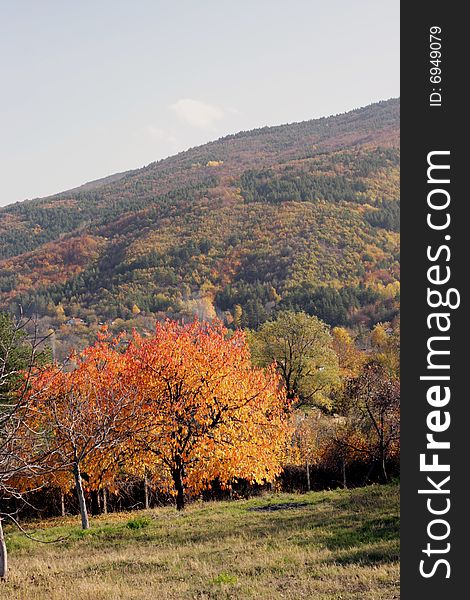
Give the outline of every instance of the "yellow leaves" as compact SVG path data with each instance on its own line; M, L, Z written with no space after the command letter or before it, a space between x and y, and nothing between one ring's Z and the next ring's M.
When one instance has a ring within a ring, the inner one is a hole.
M366 357L364 353L357 349L353 339L345 328L341 327L336 327L331 330L332 338L332 346L338 357L340 368L343 376L349 377L357 374Z
M398 377L400 365L400 323L398 318L392 323L379 323L375 326L370 335L370 340L372 345L374 358L384 366L385 366L393 377Z
M388 340L388 335L385 324L379 323L374 328L372 332L370 338L371 338L371 342L378 350L385 348L387 344Z
M149 399L146 418L150 419L155 426L150 437L145 433L141 442L154 455L159 478L171 476L171 471L181 465L187 486L194 491L200 491L214 477L226 482L234 477L257 478L276 475L280 467L277 448L288 431L285 409L287 402L279 384L279 378L272 369L263 370L252 368L244 334L238 331L229 338L227 330L219 323L210 324L197 322L186 325L168 321L163 324L157 324L155 337L129 345L128 352L136 364L135 372L140 392ZM259 471L259 462L264 466L263 473Z
M400 294L400 281L395 281L385 284L378 282L371 282L368 287L377 292L385 299L391 299L398 298Z

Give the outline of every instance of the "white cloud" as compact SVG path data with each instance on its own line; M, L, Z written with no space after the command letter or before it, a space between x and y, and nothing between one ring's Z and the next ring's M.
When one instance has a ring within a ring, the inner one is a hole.
M180 119L193 126L202 129L208 129L213 130L217 122L224 118L226 112L220 107L195 100L189 99L180 99L169 107Z

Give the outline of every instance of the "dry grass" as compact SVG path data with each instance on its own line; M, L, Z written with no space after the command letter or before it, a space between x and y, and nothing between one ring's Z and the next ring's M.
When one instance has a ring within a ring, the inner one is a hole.
M57 519L41 523L42 530L35 529L35 534L45 540L68 534L67 540L56 544L36 544L10 529L8 535L11 571L8 583L0 585L0 597L5 600L124 600L246 599L391 600L399 597L398 486L374 486L357 490L312 493L300 496L280 494L245 501L192 504L182 515L169 507L146 511L115 514L92 519L92 528L83 533L77 525L77 518ZM270 511L251 509L290 502L307 503L294 508Z

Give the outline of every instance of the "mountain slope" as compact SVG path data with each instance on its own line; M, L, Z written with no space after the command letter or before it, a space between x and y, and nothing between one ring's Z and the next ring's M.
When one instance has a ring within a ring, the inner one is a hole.
M256 327L279 307L296 307L315 313L333 324L369 322L394 316L398 292L399 160L399 100L391 100L333 117L244 132L192 149L146 167L100 180L48 198L25 201L0 209L0 307L16 311L18 305L54 320L77 316L89 323L119 318L127 320L164 313L174 316L219 316L243 326Z

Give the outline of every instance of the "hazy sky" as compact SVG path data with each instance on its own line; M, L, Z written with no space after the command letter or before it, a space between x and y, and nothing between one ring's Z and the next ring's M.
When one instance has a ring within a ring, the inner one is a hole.
M399 95L399 0L111 0L0 0L0 206L18 200L52 194L113 173L139 167L177 152L239 130L296 121L333 114Z

